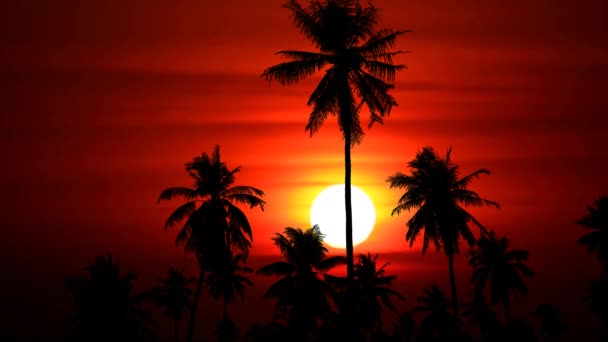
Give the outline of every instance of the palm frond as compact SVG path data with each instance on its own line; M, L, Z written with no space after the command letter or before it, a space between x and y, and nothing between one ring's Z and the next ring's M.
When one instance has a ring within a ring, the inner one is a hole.
M357 49L361 54L365 54L377 57L385 53L390 49L394 47L394 43L399 36L406 33L411 32L411 30L394 31L391 29L381 29L364 44Z
M198 197L199 195L196 190L188 188L182 187L172 187L166 189L162 191L157 201L158 204L162 201L166 201L181 197L186 200L189 201Z
M288 275L295 272L295 266L288 262L283 261L279 261L264 266L260 268L255 273L259 275L270 276L283 276Z
M165 225L165 231L171 228L176 224L180 222L185 218L191 215L196 209L196 201L191 201L182 205L173 211L173 212L167 219Z
M322 272L326 272L339 265L340 265L346 264L346 258L343 256L333 256L331 257L325 258L315 265L314 265L316 269Z
M270 82L273 80L277 80L282 85L290 85L295 84L312 75L326 66L328 62L324 60L304 60L300 61L293 61L281 63L268 68L263 72L261 76Z

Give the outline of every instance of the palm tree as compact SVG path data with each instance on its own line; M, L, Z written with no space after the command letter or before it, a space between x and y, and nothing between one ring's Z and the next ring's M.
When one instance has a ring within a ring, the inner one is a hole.
M450 160L451 148L447 151L446 158L441 158L432 147L424 147L408 165L412 170L412 174L408 175L398 172L387 178L391 188L405 189L405 193L399 199L397 207L393 209L392 215L418 208L416 212L407 223L407 232L405 237L411 247L420 233L424 230L422 250L423 256L431 242L438 250L443 249L449 260L449 272L454 314L459 318L456 285L454 273L454 256L459 254L459 241L461 236L471 246L475 243L475 238L469 226L470 222L480 228L483 233L486 229L471 215L461 206L491 206L499 208L498 203L481 198L477 193L468 189L471 182L482 174L490 174L488 169L479 169L459 179L459 167Z
M524 279L532 276L533 272L524 262L528 260L529 252L522 250L509 250L510 240L505 236L501 238L497 239L493 230L489 233L482 236L471 250L469 262L474 269L472 279L476 287L476 292L483 292L486 287L489 286L489 292L492 304L502 301L504 309L505 321L509 321L509 311L510 297L509 292L513 293L516 300L519 295L526 296L528 289Z
M483 293L475 291L472 300L468 303L465 304L465 309L462 314L464 316L469 318L468 324L472 327L477 327L480 332L480 341L486 341L492 332L496 331L499 327L499 326L495 312L491 310Z
M253 238L251 227L245 215L236 204L247 204L250 208L259 207L263 210L265 202L261 198L264 194L262 190L249 186L233 186L236 174L240 171L240 166L233 169L228 168L227 164L221 160L219 146L215 145L212 155L204 153L186 164L186 170L194 182L193 188L181 187L166 188L160 195L158 201L171 200L177 198L181 198L188 201L176 209L168 218L165 224L166 231L180 222L185 222L176 237L176 244L183 244L186 252L192 252L196 255L200 270L195 290L188 329L187 340L192 342L197 308L206 272L218 266L225 257L234 248L246 257Z
M71 291L76 307L76 312L73 317L77 327L76 340L97 341L124 340L142 341L147 337L155 338L155 334L149 328L154 322L146 312L141 309L140 305L145 296L141 294L133 294L133 287L132 283L137 277L134 272L129 272L125 275L121 274L119 265L110 254L104 257L97 257L94 263L87 266L88 278L65 278L64 286Z
M188 277L184 275L184 270L169 267L167 277L160 280L160 284L152 289L151 293L153 301L159 306L165 309L164 315L173 319L174 336L176 341L179 341L178 324L185 312L189 311L192 306L192 301L193 291L189 286L197 279L193 277Z
M542 303L544 304L539 304L536 310L533 314L536 317L540 319L540 336L546 337L547 341L553 341L558 340L559 336L564 334L566 330L566 327L563 321L562 316L559 309L555 306L551 304L547 303Z
M389 287L396 278L396 275L385 275L386 268L390 263L377 267L378 254L372 257L370 253L366 254L359 254L357 262L354 266L356 303L358 311L357 316L362 320L361 324L370 329L372 336L380 331L382 327L382 321L381 314L383 305L396 313L396 311L390 300L391 296L404 300L404 297L398 292Z
M420 324L420 331L422 340L446 340L455 335L458 325L454 315L451 314L448 309L450 305L449 299L437 284L433 284L424 288L424 295L418 297L416 300L422 304L415 307L410 311L413 313L426 313Z
M213 298L223 298L223 318L227 319L227 304L235 302L237 296L243 297L245 286L252 286L253 282L242 274L252 273L254 271L249 267L244 266L245 258L244 254L238 254L233 257L229 256L225 261L224 264L208 274L206 281L210 293Z
M360 109L365 105L369 111L369 128L375 123L383 124L383 120L397 103L389 92L393 87L396 72L401 70L406 66L393 64L393 56L404 52L392 50L396 38L408 31L394 31L390 29L378 29L380 10L370 4L363 9L358 0L339 0L311 1L310 6L304 7L296 0L290 0L284 5L290 12L297 27L304 36L313 43L318 51L313 52L292 50L278 51L279 55L289 61L267 68L262 75L267 81L277 80L283 85L294 84L325 69L325 74L311 95L307 104L312 107L306 130L312 135L317 132L329 115L336 116L344 140L347 273L350 282L353 278L354 256L352 233L351 176L351 148L362 141L364 134L360 124Z
M608 195L605 195L595 200L595 206L588 206L588 214L581 219L577 223L592 231L583 236L578 240L578 244L582 245L587 247L589 253L593 252L597 252L597 258L604 268L604 273L608 273Z
M344 257L340 256L327 257L327 250L323 244L323 235L316 225L306 230L289 227L285 228L284 234L277 233L272 239L286 261L278 261L262 267L256 273L267 276L281 276L265 293L264 298L273 298L277 300L275 316L287 318L288 328L295 338L305 339L309 337L312 331L316 326L316 319L330 312L330 300L336 295L333 289L327 282L327 277L325 273L336 266L345 262Z
M598 280L595 280L591 282L586 290L586 294L584 300L589 306L589 308L595 316L602 320L604 324L604 330L605 338L608 338L608 278L603 277Z

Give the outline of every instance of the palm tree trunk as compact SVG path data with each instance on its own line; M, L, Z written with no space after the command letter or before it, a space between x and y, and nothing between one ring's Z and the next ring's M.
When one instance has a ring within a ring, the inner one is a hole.
M347 275L348 283L351 284L354 280L354 255L353 240L352 217L351 188L351 134L350 130L345 129L345 148L344 146L345 154L345 200L346 222L346 248L347 270Z
M196 321L196 315L200 296L204 279L205 273L201 268L199 275L193 299L192 308L190 313L190 317L187 335L187 342L193 342L193 337L194 329Z
M449 263L449 272L451 289L454 314L456 321L460 319L458 307L458 303L457 294L456 284L454 272L454 258L453 253L448 253Z
M178 323L178 319L174 319L173 321L174 337L176 342L179 342L179 334Z

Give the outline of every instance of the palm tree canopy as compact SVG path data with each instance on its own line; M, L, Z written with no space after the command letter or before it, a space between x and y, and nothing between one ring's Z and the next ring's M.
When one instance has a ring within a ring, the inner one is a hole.
M490 206L499 208L498 203L482 198L476 193L468 188L474 179L483 174L490 174L488 169L479 169L459 179L459 167L451 162L451 147L448 151L445 158L440 157L432 147L426 146L407 165L412 170L411 176L398 172L387 178L391 188L405 189L405 193L400 197L397 207L393 209L392 216L406 210L418 209L407 223L406 241L410 241L410 248L424 229L422 252L424 254L431 242L439 251L442 247L447 255L459 253L458 241L461 236L470 246L476 241L469 227L470 222L479 227L483 233L487 230L471 215L462 206Z
M254 286L253 282L243 274L253 273L253 271L250 267L244 266L245 260L245 256L241 254L238 254L233 257L228 257L222 266L210 272L206 279L207 286L212 297L216 298L223 297L226 303L233 303L237 296L242 297L246 286Z
M77 311L73 317L78 326L77 334L80 339L96 341L109 340L143 340L145 336L154 337L154 332L149 328L155 321L140 307L141 301L147 297L142 294L133 294L133 287L132 282L137 278L135 272L129 272L123 275L120 271L119 263L109 255L96 258L95 262L87 267L88 278L67 278L64 283L65 287L71 291Z
M301 329L307 330L314 326L315 318L330 311L330 300L333 300L336 294L334 289L327 282L327 275L324 273L337 265L345 263L345 258L341 256L327 257L327 250L323 245L323 235L320 231L316 225L306 230L298 228L287 227L283 234L277 233L273 239L274 243L279 249L285 260L272 263L257 270L257 274L281 277L266 292L263 298L277 298L275 316L286 316L290 308L288 321L290 325L296 325Z
M496 238L495 234L492 230L490 233L483 236L478 240L475 246L471 249L469 262L474 268L472 279L476 286L476 290L480 292L484 290L489 282L489 290L492 303L495 304L500 300L508 300L510 290L517 299L518 295L526 296L528 289L524 279L533 276L533 272L524 262L528 260L529 252L522 250L509 250L510 240L505 236L501 238Z
M186 251L196 252L200 254L207 249L217 249L229 243L228 248L235 248L242 254L246 255L253 239L251 227L247 218L237 204L246 205L251 208L258 207L263 211L265 203L262 199L264 192L257 188L249 186L235 185L236 175L240 170L240 165L232 170L221 159L219 146L216 144L211 155L203 153L186 164L186 170L194 182L192 188L180 187L173 187L163 190L158 198L158 202L176 199L181 199L187 202L177 208L166 220L165 229L169 229L183 221L183 225L176 237L176 243L185 245Z
M353 144L360 143L364 134L360 126L359 111L364 104L370 112L369 128L375 123L383 123L383 119L397 103L389 91L393 86L396 72L401 70L406 66L393 63L393 57L404 52L392 50L397 37L409 31L396 31L378 28L380 11L370 3L367 7L362 7L358 0L313 0L307 8L295 0L290 0L283 6L289 10L298 29L319 51L307 51L289 50L279 51L277 54L289 61L267 68L262 75L267 81L277 80L283 85L294 84L325 69L325 73L307 102L312 108L306 129L312 136L318 130L329 115L337 116L339 125L344 137L348 136Z
M587 215L577 222L579 224L592 231L581 237L578 241L579 244L587 247L589 253L596 252L598 253L597 258L604 266L608 272L608 195L605 195L595 200L594 206L589 206Z
M159 306L165 309L165 315L177 320L181 319L183 313L188 311L192 306L192 301L193 291L189 286L195 282L196 278L184 276L184 270L170 267L166 277L160 280L160 284L151 289L151 295L154 302Z

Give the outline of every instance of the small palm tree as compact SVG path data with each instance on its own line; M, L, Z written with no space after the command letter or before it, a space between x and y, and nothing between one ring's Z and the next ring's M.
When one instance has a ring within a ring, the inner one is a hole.
M533 314L536 317L540 319L540 335L546 338L547 341L556 341L559 337L565 333L566 329L562 316L559 309L555 306L551 304L547 303L542 303L544 304L539 304L536 310Z
M415 307L410 311L413 313L426 313L420 324L420 332L423 340L446 340L455 335L458 325L454 315L449 312L450 303L449 299L437 284L433 284L424 288L424 295L418 297L416 300L422 304Z
M480 291L475 291L473 298L470 302L465 304L465 309L462 314L465 317L469 317L468 322L469 326L478 328L480 332L480 338L482 341L486 341L492 332L496 331L499 327L499 324L497 320L496 313L492 310L488 304L485 296Z
M588 214L581 219L577 223L592 231L583 236L578 240L578 244L582 245L587 247L589 253L593 252L597 252L598 261L604 266L604 273L608 273L608 195L605 195L595 200L595 206L588 207Z
M164 315L174 320L173 321L174 336L176 341L179 341L179 333L178 324L184 314L190 310L192 306L192 300L193 292L190 286L197 278L191 277L184 276L184 270L170 267L167 274L166 278L162 278L159 285L154 287L151 291L152 299L156 304L165 310Z
M382 327L382 306L385 306L396 313L395 309L390 300L391 296L402 300L406 299L400 293L389 287L396 278L396 275L386 275L386 267L391 263L386 263L379 267L377 267L378 254L372 257L370 253L366 254L359 254L357 262L354 267L355 281L356 305L358 313L357 316L362 320L362 324L370 329L372 336L380 331Z
M208 274L206 281L210 293L213 298L223 298L223 318L227 319L227 304L235 302L237 296L242 297L246 286L253 286L253 282L244 275L254 272L250 267L244 266L245 260L245 255L238 254L233 257L228 257L222 267L219 267Z
M168 218L165 224L165 230L172 228L180 222L185 222L176 237L176 244L183 244L186 251L195 253L200 267L200 271L195 290L188 329L187 341L192 342L198 303L206 272L218 267L227 255L235 248L246 257L253 238L251 227L246 216L236 204L244 204L251 208L260 207L263 211L265 202L261 198L264 194L262 190L249 186L234 186L236 174L240 171L240 167L231 169L221 160L219 146L216 145L211 155L204 153L186 164L186 170L194 182L193 188L181 187L166 188L160 195L158 201L164 201L180 198L188 201L176 209Z
M383 124L383 120L397 103L389 91L393 88L396 72L403 69L404 65L393 64L393 57L403 52L392 50L396 39L407 31L396 31L389 29L378 29L380 11L370 3L368 7L362 7L358 0L337 0L311 1L310 6L304 8L297 0L290 0L284 5L290 12L297 27L303 35L313 43L317 50L313 52L292 50L278 51L279 55L289 60L268 68L261 75L269 81L276 80L283 85L291 85L324 70L324 75L308 100L308 105L312 107L306 130L312 135L318 131L328 116L336 116L344 139L345 167L345 190L347 273L349 281L353 279L354 256L352 233L351 176L351 148L362 141L364 133L360 124L360 110L364 105L369 111L369 128L375 123Z
M432 147L424 147L408 165L411 170L412 174L408 175L398 172L387 178L391 188L405 189L405 193L400 198L397 206L392 210L392 215L417 208L416 212L407 223L407 232L405 237L411 248L419 235L424 230L422 250L423 256L431 242L439 252L442 248L449 260L449 272L454 314L459 318L456 284L454 272L454 256L459 254L459 241L461 237L471 246L475 243L475 238L469 226L471 223L478 226L483 233L486 229L470 214L462 206L490 206L499 208L498 203L482 198L476 193L468 188L474 179L483 174L490 174L488 169L480 169L459 179L459 167L450 161L451 147L448 151L445 158L441 158Z
M272 298L277 299L275 313L276 317L286 317L289 329L295 338L305 339L309 337L316 326L316 320L330 312L330 304L335 294L334 290L327 282L325 273L336 266L345 262L342 256L327 257L327 250L323 244L323 235L316 225L306 230L289 227L285 228L284 234L277 233L272 239L281 252L285 260L272 263L257 270L257 274L268 276L277 276L282 277L266 291L264 298Z
M495 305L498 301L502 301L504 309L505 321L509 320L510 291L514 296L516 300L519 295L526 296L528 289L524 279L532 276L533 272L524 262L528 260L529 252L522 250L509 250L510 241L506 236L497 239L494 232L492 230L490 233L482 236L471 250L469 262L474 269L473 273L472 280L476 287L476 292L483 292L488 285L491 302Z
M77 326L76 339L86 341L103 341L118 340L141 341L148 337L156 337L150 329L154 322L148 314L141 309L141 303L145 296L138 294L133 294L133 287L132 282L137 278L135 272L129 272L125 275L121 274L119 265L110 254L104 257L97 257L94 263L87 266L88 278L67 278L64 283L65 287L71 291L76 307L76 312L73 317Z

